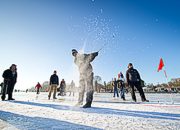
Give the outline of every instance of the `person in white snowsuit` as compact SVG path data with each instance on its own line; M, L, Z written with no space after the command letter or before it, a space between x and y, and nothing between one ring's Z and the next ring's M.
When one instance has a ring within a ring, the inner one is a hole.
M85 91L86 89L86 103L83 107L83 108L87 108L91 107L92 102L93 98L93 91L94 93L93 86L93 72L92 65L90 63L94 60L97 55L98 57L98 52L96 52L89 54L82 54L78 53L78 51L74 49L72 51L72 55L75 57L74 62L78 67L80 75L79 80L79 93L78 104L76 105L81 105L83 104L83 100Z

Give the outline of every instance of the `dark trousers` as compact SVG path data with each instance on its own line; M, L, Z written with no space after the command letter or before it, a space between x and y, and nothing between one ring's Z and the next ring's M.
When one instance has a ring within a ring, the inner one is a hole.
M12 94L14 89L15 83L9 82L4 82L4 86L2 88L2 97L0 97L4 100L6 98L6 94L8 94L8 99L12 99Z
M136 97L134 87L137 87L135 88L139 91L141 98L142 102L143 101L147 100L146 99L142 88L140 82L130 82L130 84L129 84L131 88L131 95L133 100L136 101Z
M37 94L39 94L39 88L37 88Z
M3 83L5 84L2 86L2 97L1 95L2 100L4 100L6 96L7 90L7 86L8 88L7 84Z

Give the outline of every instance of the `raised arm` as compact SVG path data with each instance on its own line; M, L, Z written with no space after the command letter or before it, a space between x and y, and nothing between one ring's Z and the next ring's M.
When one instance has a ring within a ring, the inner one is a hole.
M88 61L91 62L95 59L96 56L98 56L98 52L93 52L95 53L87 54Z

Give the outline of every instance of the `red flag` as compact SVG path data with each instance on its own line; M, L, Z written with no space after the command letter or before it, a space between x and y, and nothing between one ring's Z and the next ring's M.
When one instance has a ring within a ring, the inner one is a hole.
M163 59L161 57L160 62L158 68L157 72L158 71L159 73L160 69L161 71L164 65Z

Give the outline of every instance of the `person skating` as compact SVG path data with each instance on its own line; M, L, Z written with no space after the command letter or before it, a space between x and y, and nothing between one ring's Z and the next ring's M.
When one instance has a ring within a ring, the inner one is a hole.
M128 85L131 87L131 94L133 101L137 102L135 101L137 101L136 99L134 87L136 87L140 94L141 98L142 101L144 102L148 102L150 101L146 100L146 98L144 94L143 90L141 86L141 80L139 72L135 69L133 67L132 63L129 63L128 66L128 70L126 72L126 77Z
M10 68L4 71L2 76L4 79L4 84L3 86L1 99L4 100L5 100L6 96L6 92L8 95L8 100L14 100L16 99L12 98L12 96L15 84L16 84L17 78L17 66L14 64L12 64Z
M91 106L93 99L93 92L94 94L93 85L93 69L91 63L95 58L97 55L98 57L98 52L87 54L82 54L78 53L78 51L74 49L72 51L72 55L75 57L74 62L78 67L79 69L79 75L80 73L79 82L79 93L78 104L76 105L82 105L83 103L83 99L85 91L85 88L87 92L86 93L86 103L83 107L83 108L87 108L91 107Z
M39 81L35 87L37 91L37 93L38 95L40 91L39 91L41 87L42 89L41 83L40 85Z
M53 91L53 99L57 99L56 96L57 87L59 84L59 78L57 74L57 71L55 70L53 75L51 75L50 80L50 84L49 82L50 88L48 98L49 99L50 99L52 91Z

